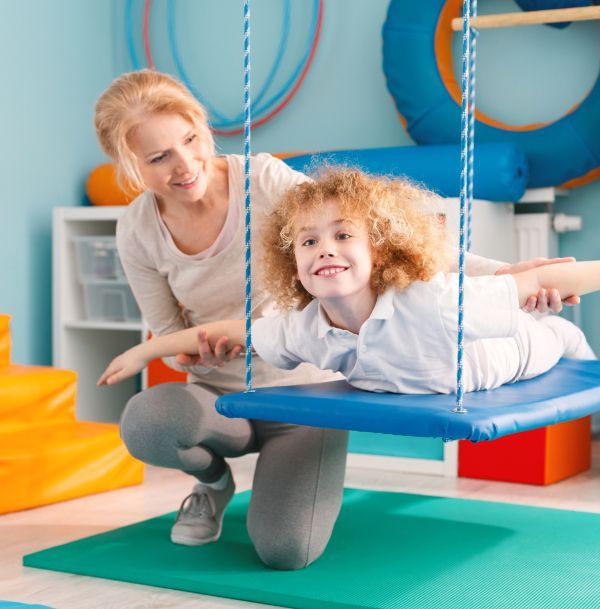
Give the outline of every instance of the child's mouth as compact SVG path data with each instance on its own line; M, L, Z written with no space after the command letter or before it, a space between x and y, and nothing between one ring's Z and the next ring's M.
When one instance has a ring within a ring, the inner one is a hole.
M314 274L320 277L327 277L334 276L347 270L350 267L336 266L330 266L326 267L323 267L317 270Z

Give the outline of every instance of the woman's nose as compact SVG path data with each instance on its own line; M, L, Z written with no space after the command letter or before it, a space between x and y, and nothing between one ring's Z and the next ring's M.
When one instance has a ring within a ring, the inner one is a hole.
M187 173L191 170L192 166L192 158L185 154L179 154L176 158L176 169L179 173L183 174Z

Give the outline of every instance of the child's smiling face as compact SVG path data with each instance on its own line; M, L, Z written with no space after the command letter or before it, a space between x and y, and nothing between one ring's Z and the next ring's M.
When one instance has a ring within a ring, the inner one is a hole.
M349 305L373 294L370 282L373 265L373 253L366 227L360 220L344 217L336 200L329 198L321 208L310 212L299 214L295 222L297 231L294 242L294 252L296 260L298 278L306 290L313 296L321 301L347 299Z

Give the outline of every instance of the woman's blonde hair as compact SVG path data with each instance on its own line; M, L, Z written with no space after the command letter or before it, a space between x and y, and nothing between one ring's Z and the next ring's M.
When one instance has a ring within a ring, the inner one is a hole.
M170 76L153 70L145 69L138 71L125 73L115 79L98 100L95 109L94 123L99 142L105 153L113 159L116 167L117 179L121 187L131 191L140 191L144 186L135 156L129 145L129 139L136 127L151 113L166 113L177 114L196 127L214 150L214 140L208 125L206 112L202 106L184 85Z
M442 216L433 209L440 199L436 195L405 180L369 176L359 170L327 168L313 181L303 182L285 193L279 204L266 219L263 235L263 282L281 308L304 307L313 299L297 278L297 269L294 251L294 243L298 230L298 216L302 214L318 212L328 200L334 199L340 207L342 217L363 223L367 230L373 252L374 263L370 284L378 295L391 286L401 289L418 280L429 281L437 272L448 269L450 249Z

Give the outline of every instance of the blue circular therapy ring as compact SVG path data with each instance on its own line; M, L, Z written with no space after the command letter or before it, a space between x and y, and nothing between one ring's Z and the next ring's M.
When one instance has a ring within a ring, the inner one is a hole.
M454 74L452 63L452 39L451 20L461 14L462 0L391 0L383 30L383 67L389 89L411 137L419 144L454 144L460 142L460 117L461 91ZM565 115L554 121L521 126L511 126L476 111L476 134L478 142L512 142L524 151L529 161L529 187L559 186L574 187L586 183L600 176L600 76L583 100L570 109Z

